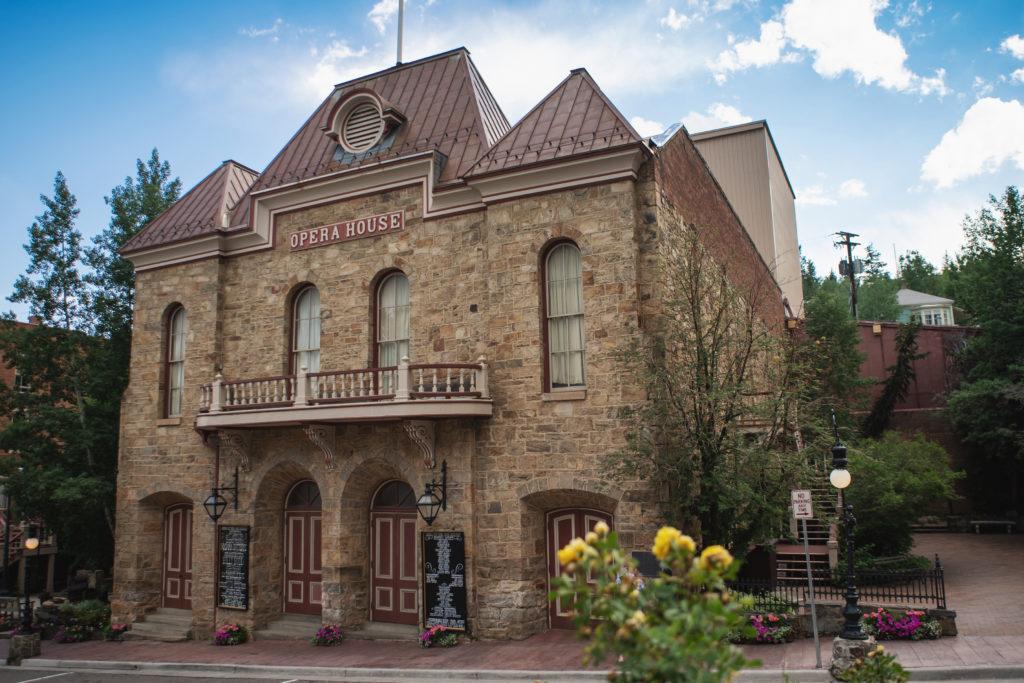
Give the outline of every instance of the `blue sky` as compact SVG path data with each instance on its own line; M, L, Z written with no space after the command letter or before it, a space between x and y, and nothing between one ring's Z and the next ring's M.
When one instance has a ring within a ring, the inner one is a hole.
M797 194L800 242L824 272L838 259L829 234L843 228L874 242L891 263L893 250L917 249L936 262L959 247L961 218L1008 184L1021 184L1024 164L1024 3L1012 0L970 3L867 0L652 0L645 2L490 2L486 0L408 0L406 14L405 61L466 45L508 117L514 122L573 68L585 65L625 115L647 135L682 119L692 131L755 119L767 118ZM28 261L20 246L57 169L63 170L82 208L79 228L89 238L105 226L110 217L103 199L155 145L188 188L228 157L261 170L335 83L394 63L395 0L356 2L179 2L171 3L9 3L0 26L0 79L4 95L0 112L1 292L5 297Z

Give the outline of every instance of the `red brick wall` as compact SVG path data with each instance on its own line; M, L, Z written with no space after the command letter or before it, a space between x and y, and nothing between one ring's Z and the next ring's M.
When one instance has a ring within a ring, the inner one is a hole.
M743 292L759 299L763 318L771 324L780 324L783 319L782 294L765 262L690 138L681 130L657 151L654 163L658 187L686 222L696 229L716 260L726 268L731 280Z

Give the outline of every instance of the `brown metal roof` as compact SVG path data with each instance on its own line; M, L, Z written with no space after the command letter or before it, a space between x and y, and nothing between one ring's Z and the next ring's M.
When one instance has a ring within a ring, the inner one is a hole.
M223 213L232 211L259 176L257 172L232 160L227 160L207 176L169 208L146 226L122 247L122 253L136 251L145 248L192 238L215 232L221 227Z
M585 69L575 69L565 79L506 134L471 168L466 176L471 177L515 168L540 162L642 142L639 135L604 94Z

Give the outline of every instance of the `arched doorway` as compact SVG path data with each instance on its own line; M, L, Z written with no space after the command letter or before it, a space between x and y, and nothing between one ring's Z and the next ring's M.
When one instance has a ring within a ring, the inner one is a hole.
M288 613L311 614L320 615L322 602L321 521L321 497L316 482L305 480L295 484L288 493L285 509L285 557L284 586L284 611Z
M163 606L168 608L191 609L192 583L192 549L191 545L192 527L192 504L177 504L166 507L164 515L164 555L162 600Z
M557 552L574 538L582 537L600 521L612 525L613 520L610 514L597 510L583 508L554 510L547 513L546 525L549 590L551 578L559 575L561 566L557 558ZM572 628L573 606L557 599L549 602L549 619L551 628Z
M384 483L379 487L372 500L370 517L371 609L371 621L416 625L418 621L418 589L416 569L416 514L415 495L411 487L403 481L393 480Z

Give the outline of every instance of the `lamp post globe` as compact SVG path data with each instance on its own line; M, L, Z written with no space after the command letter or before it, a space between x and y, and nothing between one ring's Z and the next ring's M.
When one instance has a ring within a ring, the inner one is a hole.
M842 490L846 488L850 485L852 479L848 470L844 469L835 469L830 473L829 478L831 485L837 489Z
M430 526L436 518L442 506L442 501L433 490L432 486L428 484L425 489L424 493L419 497L416 504L419 512L424 521Z

